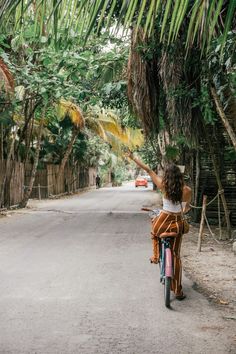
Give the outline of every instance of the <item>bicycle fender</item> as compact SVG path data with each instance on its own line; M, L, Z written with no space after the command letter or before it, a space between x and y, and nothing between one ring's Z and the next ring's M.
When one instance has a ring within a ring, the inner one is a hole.
M165 251L165 276L168 277L172 277L172 256L171 251L168 247Z

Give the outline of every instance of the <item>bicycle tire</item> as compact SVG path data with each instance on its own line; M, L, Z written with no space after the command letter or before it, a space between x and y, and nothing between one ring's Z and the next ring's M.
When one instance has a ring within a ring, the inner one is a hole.
M171 284L171 277L166 277L165 280L164 289L164 293L165 305L168 309L170 306L170 300Z

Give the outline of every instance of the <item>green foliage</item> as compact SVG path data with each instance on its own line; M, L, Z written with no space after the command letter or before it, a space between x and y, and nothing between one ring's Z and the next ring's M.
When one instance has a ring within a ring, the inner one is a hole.
M20 130L26 121L27 102L38 105L34 115L34 123L43 118L43 108L46 107L46 118L45 123L49 132L48 136L43 137L43 148L41 159L59 164L72 135L72 125L69 118L60 123L53 106L62 98L78 104L87 116L94 106L105 110L114 109L119 116L122 127L140 127L134 114L130 113L127 95L127 73L125 69L128 60L129 44L119 33L115 36L111 34L114 30L113 20L118 18L118 25L130 26L135 23L142 25L144 32L151 39L139 45L137 51L142 54L142 59L150 63L156 63L158 83L158 112L161 130L165 129L172 134L170 144L166 146L166 158L175 159L180 153L182 147L191 145L189 136L183 134L198 120L189 113L200 111L206 124L216 124L217 116L210 94L210 87L213 82L216 86L225 109L228 103L224 93L227 83L234 93L236 85L235 66L235 33L224 30L218 18L222 10L226 16L220 20L225 21L226 29L230 27L234 7L231 2L216 1L210 2L184 1L142 1L85 1L75 2L66 0L60 1L36 1L36 10L28 3L28 8L25 1L21 1L22 9L12 0L14 10L7 24L5 32L0 35L0 54L14 76L16 88L16 96L9 106L0 107L2 121L5 128L9 124L15 124L14 113L21 117ZM101 160L104 167L110 168L114 162L110 152L110 146L88 133L78 136L70 160L94 166ZM156 167L161 158L156 135L150 132L150 139L140 151L143 158L152 168ZM166 57L176 70L169 77L167 70L160 75ZM199 47L208 49L208 54L201 57ZM189 49L188 56L183 59L185 42ZM176 118L175 111L179 120L175 126L176 132L172 131ZM34 144L36 135L34 133L30 146ZM180 50L181 55L176 60L176 56ZM3 0L6 6L10 3ZM196 48L190 49L193 43ZM101 154L105 156L102 161Z
M0 54L14 77L15 83L15 96L8 107L3 101L3 110L0 105L1 121L8 128L9 124L16 125L16 120L19 127L19 137L25 126L27 135L23 134L18 147L19 156L23 160L34 156L34 151L36 135L31 133L26 125L28 120L29 104L36 107L31 118L35 128L39 127L36 120L44 119L44 124L47 128L47 134L43 136L40 155L40 162L60 164L72 136L73 124L67 116L62 121L57 114L56 104L62 99L77 103L87 116L92 107L98 106L100 110L105 107L115 109L129 125L129 113L127 105L125 74L123 70L128 58L128 46L119 39L109 37L104 33L99 40L90 39L83 48L78 36L68 33L67 42L60 42L61 35L58 31L58 39L56 47L54 42L50 36L41 36L39 41L35 33L34 26L30 25L23 31L15 31L10 35L1 35L0 40ZM112 165L113 156L110 152L110 145L86 130L85 133L79 135L74 145L70 158L71 164L78 163L84 166L93 166L97 167L100 163L106 166ZM31 140L28 151L26 138Z
M121 185L123 181L127 180L129 176L128 171L124 162L125 161L119 160L115 167L114 167L112 172L113 178L113 184L117 185Z
M177 145L167 145L165 149L166 155L165 154L166 159L172 161L177 159L179 155L179 149Z
M67 147L71 137L71 128L72 124L69 119L66 119L61 122L55 115L55 112L48 120L47 127L50 133L48 136L43 139L41 155L41 158L44 162L56 164L59 164L63 157L63 154Z
M1 108L0 110L1 113L0 118L0 125L1 123L4 127L8 127L16 125L15 124L15 123L12 118L12 112L6 107L1 111ZM1 107L1 104L0 106Z
M235 163L236 161L236 152L234 148L232 147L228 147L225 152L225 159L232 162L233 163Z
M205 123L213 125L217 120L217 117L213 104L209 91L209 87L208 80L202 80L201 85L200 91L200 95L198 99L196 97L195 101L195 105L197 103L198 106L202 113L203 118L205 122Z
M153 138L152 140L150 139L146 141L142 148L139 149L138 152L140 155L142 159L150 168L155 170L160 162L161 160L161 154L158 148L158 141Z
M207 63L208 69L211 74L212 79L218 89L219 95L224 90L224 86L227 82L229 84L234 92L236 92L236 32L230 32L227 39L227 40L224 44L221 37L216 40L212 42L211 49L207 58ZM222 48L224 49L222 53Z
M122 70L127 61L128 53L127 45L120 41L114 44L107 37L99 39L101 41L91 39L84 48L78 46L77 40L68 48L58 47L56 51L49 38L45 41L41 39L41 43L32 41L33 34L28 29L23 37L19 33L15 33L10 46L6 44L8 40L6 36L0 36L0 54L12 72L15 78L16 86L23 85L25 91L33 91L35 96L47 102L51 100L55 101L62 97L69 100L75 101L80 103L84 110L88 104L100 104L106 107L115 107L120 108L124 106L123 102L126 90L126 84L122 77ZM5 51L7 45L11 50L7 52Z
M100 159L104 156L108 156L106 157L109 158L109 154L110 148L108 144L104 143L99 137L95 136L89 136L89 137L85 135L84 136L80 135L75 144L73 149L73 153L74 161L76 161L81 165L87 167L98 167Z

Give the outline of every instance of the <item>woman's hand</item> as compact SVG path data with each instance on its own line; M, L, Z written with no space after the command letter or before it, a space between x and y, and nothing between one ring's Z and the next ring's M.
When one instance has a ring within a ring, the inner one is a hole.
M128 157L133 160L134 156L133 157L133 152L132 151L128 149L125 154L126 157Z

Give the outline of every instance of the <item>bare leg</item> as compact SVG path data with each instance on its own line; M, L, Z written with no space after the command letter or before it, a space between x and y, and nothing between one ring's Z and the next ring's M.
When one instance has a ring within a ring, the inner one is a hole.
M159 261L159 249L158 238L156 237L152 237L152 243L153 251L153 255L150 259L150 262L153 263L157 264Z
M182 235L178 235L172 243L172 248L174 264L174 276L172 280L171 289L174 293L175 294L177 299L182 301L185 297L184 293L183 295L182 284L182 264L180 256L180 252L182 240Z

